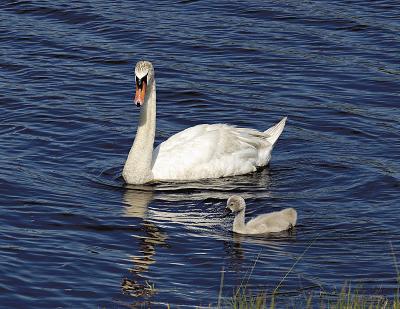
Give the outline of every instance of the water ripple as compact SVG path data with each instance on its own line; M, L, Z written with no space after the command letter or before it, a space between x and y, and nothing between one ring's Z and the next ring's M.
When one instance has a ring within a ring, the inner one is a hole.
M273 290L296 261L296 266L283 282L282 289L296 301L304 290L341 288L345 281L361 282L364 293L395 294L396 282L393 255L398 256L400 236L398 230L398 194L400 185L399 100L399 5L393 1L336 3L332 1L213 2L209 1L142 2L26 1L7 0L0 4L1 77L0 150L0 247L3 275L0 285L0 302L4 307L73 308L148 306L156 307L177 306L184 308L215 303L218 296L222 269L224 269L224 295L231 295L233 288L241 284L251 268L255 266L248 284L252 290ZM139 112L132 102L134 87L133 67L136 60L148 58L155 64L158 92L156 145L181 129L201 123L227 123L264 130L284 116L288 116L287 126L274 150L270 166L251 175L198 182L156 183L144 186L125 185L121 176L123 164L133 140ZM227 199L233 193L246 197L248 217L288 207L297 208L300 223L293 231L265 236L239 236L230 232L232 221L220 218Z

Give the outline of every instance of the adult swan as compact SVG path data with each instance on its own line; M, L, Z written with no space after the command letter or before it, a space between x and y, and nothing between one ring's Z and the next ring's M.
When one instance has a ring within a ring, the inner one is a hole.
M153 65L147 61L139 61L135 68L136 90L134 101L137 106L141 107L140 118L135 139L128 156L122 173L123 177L128 184L142 184L154 181L182 181L238 175L254 172L259 167L265 166L270 160L273 147L285 126L286 116L278 124L263 132L246 128L240 128L224 124L202 124L184 130L172 136L153 150L156 125L156 85Z

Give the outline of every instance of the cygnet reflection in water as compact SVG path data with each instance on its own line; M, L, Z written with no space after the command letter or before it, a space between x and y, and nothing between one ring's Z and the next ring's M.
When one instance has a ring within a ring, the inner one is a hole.
M227 201L227 205L225 209L226 212L225 217L231 213L236 215L233 224L233 232L241 234L255 234L274 233L284 231L290 229L296 225L297 217L297 213L295 209L291 208L284 209L280 211L260 215L250 220L249 222L245 223L245 213L246 205L245 201L241 196L233 195Z

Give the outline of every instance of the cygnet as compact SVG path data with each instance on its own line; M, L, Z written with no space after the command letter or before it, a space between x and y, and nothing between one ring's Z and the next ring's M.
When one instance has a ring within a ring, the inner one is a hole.
M230 214L235 214L235 218L233 224L233 232L241 234L259 234L285 231L295 226L297 219L297 213L295 209L291 208L287 208L280 211L260 215L252 219L246 224L245 221L245 209L246 205L245 200L240 196L234 195L228 198L224 217Z

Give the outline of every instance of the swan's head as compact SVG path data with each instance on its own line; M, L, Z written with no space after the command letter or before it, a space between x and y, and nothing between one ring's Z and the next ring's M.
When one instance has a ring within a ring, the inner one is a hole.
M148 88L148 85L152 83L154 78L154 69L152 63L148 61L138 61L135 67L135 75L136 91L134 101L135 104L139 107L143 105L145 100L147 88Z
M229 197L227 201L227 204L225 210L225 216L229 215L230 214L235 214L240 212L244 210L246 205L245 202L245 201L242 197L237 195L232 195L234 196Z

